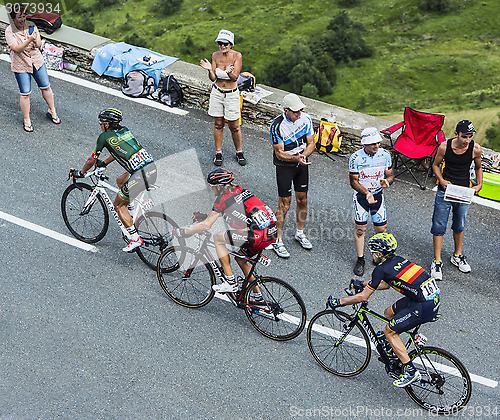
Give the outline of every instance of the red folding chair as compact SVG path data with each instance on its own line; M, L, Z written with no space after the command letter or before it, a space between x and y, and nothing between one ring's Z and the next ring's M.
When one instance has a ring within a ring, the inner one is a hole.
M384 136L390 140L391 144L391 151L393 155L393 166L396 177L406 172L410 174L421 189L425 189L427 181L432 171L432 163L440 143L444 141L445 137L442 128L444 121L445 115L425 113L406 107L404 113L404 121L381 131ZM423 165L425 160L429 160L429 165L426 169L426 174L423 183L417 178L415 171L419 165ZM395 141L392 140L392 135L402 127L402 131ZM405 168L399 172L396 171L401 168Z

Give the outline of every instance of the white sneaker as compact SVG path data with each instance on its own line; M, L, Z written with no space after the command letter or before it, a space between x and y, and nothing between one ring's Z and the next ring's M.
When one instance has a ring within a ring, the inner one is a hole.
M226 282L228 281L223 281L222 283L214 285L212 285L212 289L216 292L221 293L236 293L238 290L238 286L237 282L232 283Z
M430 273L431 275L434 279L439 281L442 280L442 269L443 265L442 261L436 261L434 260L431 265L431 271Z
M467 273L471 272L471 268L469 264L467 262L464 255L460 254L462 255L457 256L453 255L451 258L451 263L456 266L458 267L461 272Z
M308 250L313 248L311 243L305 235L304 233L296 233L295 235L295 239L300 243L303 248Z
M258 293L251 292L249 298L250 302L249 302L250 304L259 305L266 305L266 304L261 293L260 292Z
M290 257L290 253L288 251L285 247L282 241L278 241L274 243L273 242L272 246L277 255L282 258L288 258Z
M143 245L144 243L143 239L140 237L136 240L130 240L127 246L122 249L122 251L127 252L132 252L134 249L139 247Z

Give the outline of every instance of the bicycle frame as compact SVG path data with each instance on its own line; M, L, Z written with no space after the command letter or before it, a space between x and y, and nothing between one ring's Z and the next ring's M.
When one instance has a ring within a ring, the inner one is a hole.
M262 255L262 249L255 257L250 258L232 250L228 250L229 255L248 261L251 265L251 269L248 275L244 279L240 290L237 294L229 293L225 293L225 294L233 305L239 308L253 307L253 305L245 303L243 299L245 292L252 277L256 278L259 277L255 274L257 262L262 262L260 263L269 265L269 259ZM201 243L195 248L196 252L205 257L217 278L220 282L224 281L223 269L218 259L213 257L209 249L210 248L215 249L215 245L211 238L212 235L208 232L202 232L198 234Z
M83 208L82 215L89 211L99 195L103 198L110 212L120 228L123 235L129 240L131 237L116 211L112 200L106 190L107 189L117 194L120 190L104 180L109 179L100 169L96 169L93 171L85 174L85 178L89 178L95 176L97 180L91 178L91 180L94 184L94 188ZM153 206L152 200L144 200L145 191L143 191L133 201L134 210L132 215L133 223L135 223L139 216L142 215Z

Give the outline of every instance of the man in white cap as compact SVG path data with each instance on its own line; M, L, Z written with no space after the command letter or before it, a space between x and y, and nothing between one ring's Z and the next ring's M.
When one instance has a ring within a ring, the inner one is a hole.
M383 193L383 189L388 187L394 180L391 157L389 152L379 147L382 139L376 127L370 127L363 130L361 134L361 143L364 147L352 154L349 160L349 171L350 185L354 190L353 201L355 224L355 244L358 258L353 271L358 276L363 276L365 263L364 256L364 238L367 226L368 217L370 213L376 234L386 232L387 224L387 217Z
M236 160L242 166L246 165L246 160L243 154L242 147L241 131L239 123L240 113L240 94L237 86L237 82L242 66L242 54L231 49L234 44L234 34L230 31L223 29L219 33L215 41L219 46L219 51L214 52L212 56L212 64L206 59L202 59L200 62L201 67L208 71L209 78L213 83L210 98L209 109L208 114L214 118L214 128L213 133L216 152L214 162L215 166L221 166L223 162L222 146L223 138L223 131L226 119L228 124L236 151Z
M276 168L276 176L278 188L279 201L278 208L276 212L277 242L273 243L273 248L279 257L288 258L290 254L283 244L282 237L285 216L290 207L291 200L292 182L294 187L297 207L296 212L297 229L294 237L304 249L312 250L312 245L304 233L305 222L307 215L307 195L309 179L308 168L310 164L307 159L314 149L314 133L311 118L302 111L305 106L298 96L292 93L286 95L283 100L284 112L273 120L270 129L271 141L274 149L273 162Z

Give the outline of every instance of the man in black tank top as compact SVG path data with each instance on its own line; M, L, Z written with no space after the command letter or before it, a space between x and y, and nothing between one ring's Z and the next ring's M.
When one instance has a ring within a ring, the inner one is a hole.
M477 183L473 188L476 195L482 187L483 172L481 166L481 146L472 140L475 130L473 124L468 120L462 120L457 124L454 138L440 144L433 163L433 170L439 182L435 200L431 231L433 235L434 259L431 265L431 275L437 280L442 280L442 269L443 265L441 257L442 246L450 211L451 209L453 213L452 227L454 243L454 254L451 258L451 263L458 267L460 271L467 273L472 271L462 252L463 237L466 217L469 207L469 203L457 203L443 200L447 185L452 184L467 187L471 187L470 176L470 166L474 160ZM442 172L440 167L444 160L444 167Z

